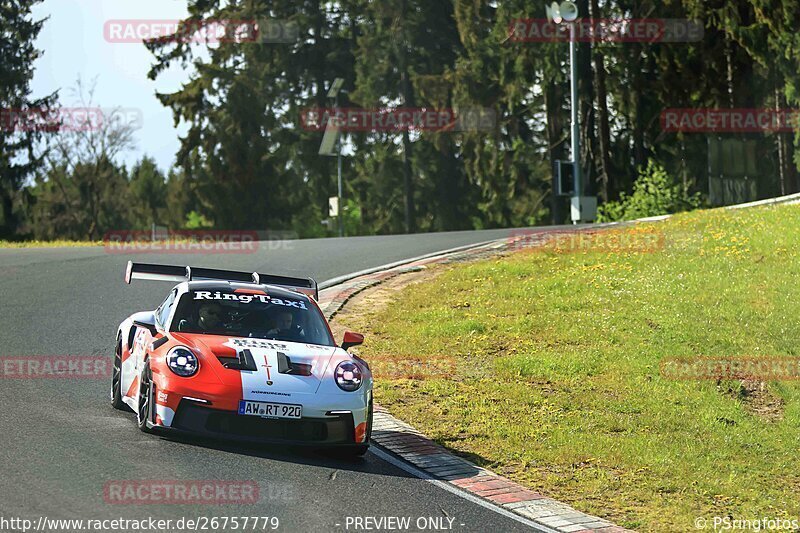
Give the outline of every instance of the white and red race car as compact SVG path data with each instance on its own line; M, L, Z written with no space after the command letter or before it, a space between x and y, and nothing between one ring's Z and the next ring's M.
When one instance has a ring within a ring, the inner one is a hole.
M333 447L355 455L363 455L368 448L372 422L372 376L367 363L346 350L363 342L361 334L346 332L340 346L336 345L325 317L317 305L318 289L313 279L191 267L128 263L125 278L127 284L136 279L179 282L155 311L135 313L121 323L117 332L111 395L112 406L118 409L133 409L141 430L200 435L214 438Z

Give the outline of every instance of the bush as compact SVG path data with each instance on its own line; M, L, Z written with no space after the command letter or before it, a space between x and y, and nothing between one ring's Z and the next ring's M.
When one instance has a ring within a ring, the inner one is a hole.
M664 167L650 159L646 168L639 170L639 176L634 185L633 193L629 195L622 193L619 201L608 202L598 208L597 222L606 222L628 220L669 214L696 209L702 206L702 198L700 193L690 194L687 189L675 179L667 173Z
M209 229L214 227L214 223L208 219L203 215L194 210L187 213L185 225L186 229L192 230Z

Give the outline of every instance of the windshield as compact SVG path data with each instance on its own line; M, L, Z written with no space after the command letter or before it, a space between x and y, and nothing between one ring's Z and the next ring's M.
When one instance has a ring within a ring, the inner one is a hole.
M301 298L278 298L269 296L264 291L239 289L230 291L208 290L193 290L181 296L170 331L278 340L292 342L301 342L329 346L335 345L323 317L316 306Z

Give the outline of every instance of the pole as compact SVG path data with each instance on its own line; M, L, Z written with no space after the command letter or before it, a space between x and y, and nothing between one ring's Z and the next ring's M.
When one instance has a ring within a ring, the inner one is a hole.
M341 131L338 140L338 152L337 156L338 174L338 208L339 230L339 236L344 237L343 214L343 194L342 171L342 158L341 135Z
M579 113L578 92L578 74L576 33L575 23L570 23L570 54L571 82L571 149L574 166L574 196L579 198L583 196L581 168ZM573 220L574 223L578 221Z
M338 184L338 210L337 214L339 230L339 236L344 237L343 212L343 194L342 171L342 131L340 130L337 137L337 165L338 169L337 172L338 176L337 180ZM338 95L337 93L335 104L338 113Z

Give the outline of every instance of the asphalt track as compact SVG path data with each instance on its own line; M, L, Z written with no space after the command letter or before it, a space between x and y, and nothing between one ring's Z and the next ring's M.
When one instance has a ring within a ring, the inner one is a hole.
M452 518L452 531L505 532L531 530L528 526L459 497L427 481L421 480L370 453L363 460L345 461L311 451L190 441L181 442L141 433L136 427L134 414L114 411L108 401L109 379L4 379L0 376L0 518L128 519L245 516L276 516L280 521L279 531L360 531L346 517L410 517L413 532L418 518ZM169 284L139 281L129 286L122 281L127 260L309 275L320 281L411 257L508 236L508 230L274 242L264 242L252 254L113 254L102 248L0 249L0 356L107 355L111 359L116 326L133 311L154 309L168 292ZM131 505L107 504L102 493L106 482L133 479L162 480L196 480L219 479L258 482L261 501L248 505Z

